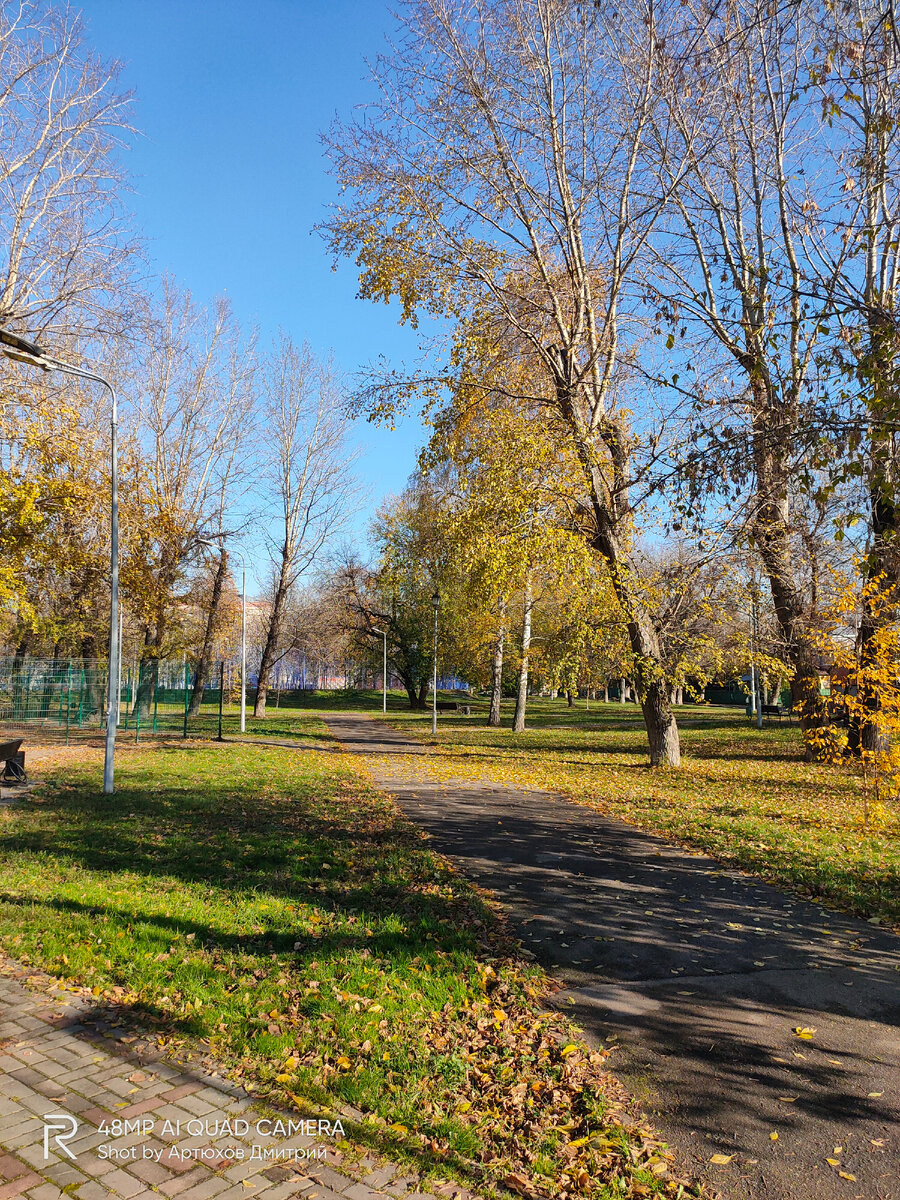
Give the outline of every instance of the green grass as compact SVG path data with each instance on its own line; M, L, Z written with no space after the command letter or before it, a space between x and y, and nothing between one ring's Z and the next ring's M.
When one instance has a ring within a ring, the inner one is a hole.
M301 1109L348 1102L366 1115L353 1136L426 1171L439 1170L482 1188L503 1180L552 1195L565 1190L595 1197L657 1194L669 1187L659 1147L649 1131L624 1132L597 1053L592 1055L562 1018L541 1013L537 997L545 982L537 969L519 958L497 919L472 888L455 874L348 756L247 745L175 743L124 749L118 760L115 798L100 795L99 754L80 750L46 774L40 789L15 809L0 810L0 945L7 954L85 990L185 1051L208 1053L261 1095ZM282 732L326 740L322 725L300 712Z
M411 760L411 769L426 770L439 777L480 778L559 790L578 801L716 857L804 895L864 917L900 924L900 816L897 803L875 805L858 767L804 762L799 729L786 723L769 723L760 731L738 710L689 705L677 710L684 760L679 772L648 768L644 725L636 706L580 702L571 710L564 701L536 700L529 703L528 727L523 734L511 733L509 707L504 705L504 728L492 729L484 724L486 714L440 717L435 758ZM431 741L430 716L408 712L388 714L392 725Z

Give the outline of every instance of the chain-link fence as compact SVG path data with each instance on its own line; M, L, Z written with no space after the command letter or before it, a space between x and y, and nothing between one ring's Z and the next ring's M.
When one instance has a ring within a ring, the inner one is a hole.
M118 730L138 741L143 736L159 734L204 738L221 736L224 722L238 711L240 699L239 673L223 662L209 663L201 679L197 667L189 662L148 660L123 664L119 686L114 691L113 701L118 700ZM108 664L98 661L16 658L0 659L0 731L40 730L48 740L60 741L97 733L105 727L107 718Z

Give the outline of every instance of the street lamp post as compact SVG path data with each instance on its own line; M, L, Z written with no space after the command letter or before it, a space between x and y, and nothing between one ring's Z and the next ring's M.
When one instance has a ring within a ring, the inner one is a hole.
M245 559L242 553L238 551L230 550L229 554L240 558L242 569L242 599L241 622L241 691L240 714L240 732L244 733L246 729L246 576L247 572ZM205 536L197 539L199 544L220 549L224 548L210 538Z
M6 330L0 330L0 351L9 358L48 371L55 371L99 383L107 389L111 399L110 444L111 480L110 511L111 517L110 566L110 621L106 729L103 784L103 794L112 794L114 790L114 755L117 724L119 715L117 697L120 655L118 585L119 581L119 535L117 430L118 418L116 393L109 381L94 373L55 358L36 344Z
M373 627L372 632L383 636L383 711L386 715L387 708L386 706L387 692L387 632Z
M438 678L437 667L438 632L438 613L440 601L439 591L435 590L432 596L432 601L434 612L433 647L433 708L432 733L436 735L437 729L437 682Z

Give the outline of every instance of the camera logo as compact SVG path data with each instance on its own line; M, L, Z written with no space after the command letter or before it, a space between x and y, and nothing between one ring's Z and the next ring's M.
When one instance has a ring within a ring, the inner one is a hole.
M50 1143L51 1133L56 1147L74 1160L75 1156L66 1144L77 1134L79 1126L77 1119L72 1115L64 1113L51 1113L43 1116L44 1125L43 1140L44 1160L48 1159L50 1155Z

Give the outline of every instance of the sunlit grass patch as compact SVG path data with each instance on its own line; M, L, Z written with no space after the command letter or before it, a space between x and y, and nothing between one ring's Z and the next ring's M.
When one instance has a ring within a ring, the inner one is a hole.
M684 761L681 771L651 771L647 765L646 738L639 712L633 705L584 705L571 709L560 701L539 701L530 705L529 728L519 735L506 728L491 729L475 718L444 717L440 723L435 756L409 758L407 770L424 770L439 778L476 778L559 791L604 812L717 857L808 896L865 917L900 923L900 812L896 805L864 805L866 782L857 768L805 762L798 727L776 722L758 731L739 711L690 706L678 711ZM431 739L427 721L419 714L391 714L393 725Z
M359 1135L425 1169L441 1169L480 1187L496 1180L549 1194L572 1189L594 1197L666 1193L669 1169L650 1130L623 1131L619 1093L603 1072L603 1055L591 1054L562 1018L541 1013L537 998L544 982L538 969L519 959L491 910L366 778L359 761L337 752L310 753L272 747L170 743L131 750L118 758L116 796L99 795L99 762L55 766L36 796L0 819L0 945L7 953L142 1018L174 1043L208 1052L253 1089L286 1105L326 1107L342 1101L367 1114Z

